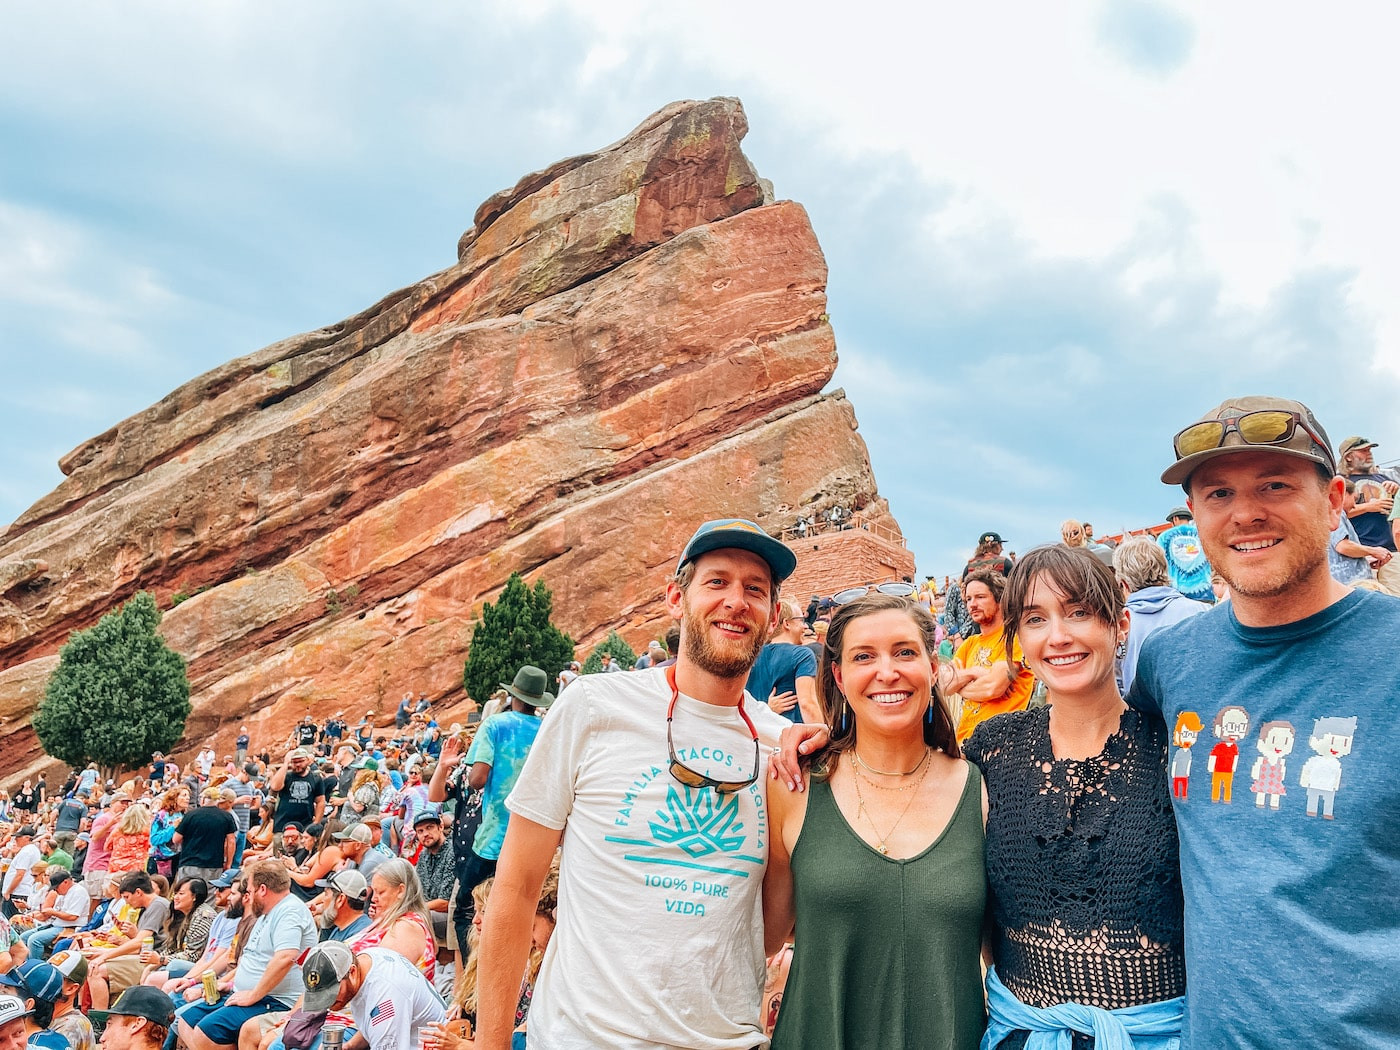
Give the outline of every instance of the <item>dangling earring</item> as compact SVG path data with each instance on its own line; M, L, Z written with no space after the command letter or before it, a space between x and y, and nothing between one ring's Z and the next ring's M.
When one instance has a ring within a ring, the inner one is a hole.
M934 706L936 702L936 698L931 693L930 702L926 714L926 722L929 726L933 726L935 721L934 710Z
M1120 659L1125 658L1126 654L1126 638L1121 638L1115 650L1115 655Z
M849 720L848 716L849 706L843 695L843 699L839 729L840 733L845 734L848 729Z

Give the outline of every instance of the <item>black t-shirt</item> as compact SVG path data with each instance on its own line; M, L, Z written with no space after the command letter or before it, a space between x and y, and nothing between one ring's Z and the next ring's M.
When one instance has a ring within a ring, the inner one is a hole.
M316 725L309 723L298 725L297 732L298 745L307 746L313 745L316 741L318 732Z
M151 767L150 780L154 782L164 781L166 764L164 760L152 761Z
M36 808L36 792L32 789L27 792L21 790L16 792L13 797L13 808L21 810L31 812Z
M315 820L315 803L317 798L325 797L325 781L319 773L310 770L299 776L288 770L285 774L284 787L277 795L277 804L274 816L274 832L280 832L288 822L294 822L303 828Z
M199 806L186 813L179 827L182 843L180 850L180 866L214 867L223 868L225 856L224 847L226 835L238 833L237 822L233 814L213 806Z

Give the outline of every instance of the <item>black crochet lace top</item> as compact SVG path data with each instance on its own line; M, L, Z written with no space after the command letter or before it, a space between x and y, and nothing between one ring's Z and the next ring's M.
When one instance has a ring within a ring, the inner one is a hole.
M1070 1001L1114 1010L1184 994L1183 907L1176 828L1167 780L1167 741L1164 726L1129 708L1100 754L1085 760L1056 760L1049 735L1049 707L999 715L979 725L965 747L966 756L981 768L991 801L985 841L996 969L1002 981L1023 1003L1042 1008Z

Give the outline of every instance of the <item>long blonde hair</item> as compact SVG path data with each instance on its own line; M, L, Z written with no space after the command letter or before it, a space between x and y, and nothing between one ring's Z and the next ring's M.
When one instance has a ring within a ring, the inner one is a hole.
M152 815L150 810L144 805L140 803L132 803L122 816L116 829L117 833L127 835L143 833L148 833L152 822Z

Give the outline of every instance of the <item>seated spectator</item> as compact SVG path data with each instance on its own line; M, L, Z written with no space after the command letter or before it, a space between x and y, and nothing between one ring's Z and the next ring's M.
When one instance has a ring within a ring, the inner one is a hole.
M352 1014L360 1038L372 1050L403 1050L420 1044L422 1031L444 1019L443 1003L423 974L397 952L384 947L353 950L341 944L330 942L311 950L302 968L305 1007L308 1011L342 1009Z
M174 1005L168 996L158 989L143 986L126 990L110 1010L92 1012L91 1016L97 1023L105 1025L102 1043L103 1050L156 1050L165 1044L174 1022Z
M214 1050L217 1046L232 1049L235 1045L244 1022L265 1013L290 1010L301 991L301 982L295 963L317 940L314 922L306 905L291 893L288 872L279 859L263 859L254 864L248 872L250 908L256 919L234 972L232 993L213 1005L198 1000L183 1008L178 1019L179 1037L190 1050Z
M131 985L139 982L141 970L138 955L144 948L144 937L148 932L153 938L159 935L170 912L170 902L156 893L152 877L142 871L125 873L119 883L119 892L127 908L124 916L119 916L111 931L115 945L102 949L90 958L90 971L87 986L94 1009L105 1010L114 996ZM134 966L119 960L137 960Z
M419 880L414 868L401 858L394 858L377 867L369 880L372 892L369 914L373 925L359 943L359 948L374 946L390 948L398 952L416 966L432 982L435 976L436 945L429 916Z
M1143 537L1130 537L1113 552L1114 573L1127 595L1126 606L1130 615L1128 632L1119 668L1119 689L1125 694L1134 679L1138 656L1144 641L1153 632L1209 609L1209 604L1192 600L1171 586L1165 554L1156 541Z
M91 909L91 900L83 883L75 881L71 872L59 867L49 875L49 884L56 898L52 904L40 908L34 915L40 924L24 938L31 957L41 960L46 958L55 942L61 937L69 936L88 920Z
M1352 585L1364 580L1377 579L1377 570L1391 560L1393 552L1383 547L1362 545L1350 516L1357 503L1356 482L1348 477L1345 481L1342 515L1329 540L1328 559L1330 574L1339 582Z
M89 969L88 963L81 953L74 951L55 952L49 962L63 977L62 993L56 1004L50 1028L67 1039L73 1050L91 1050L95 1045L95 1038L92 1026L87 1016L77 1008L77 999L86 981Z
M26 1012L22 1014L26 1039L22 1045L50 1050L68 1050L69 1045L66 1038L52 1030L51 1025L62 998L64 979L60 972L47 963L33 962L10 974L0 975L0 985L7 985L20 999ZM0 1043L0 1048L19 1044Z

